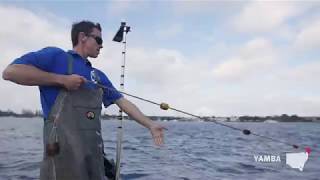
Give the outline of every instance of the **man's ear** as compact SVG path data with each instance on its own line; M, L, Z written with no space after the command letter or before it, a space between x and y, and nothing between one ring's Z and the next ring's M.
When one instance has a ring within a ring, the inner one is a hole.
M87 39L87 35L86 37L85 33L81 32L79 34L79 39L83 42Z

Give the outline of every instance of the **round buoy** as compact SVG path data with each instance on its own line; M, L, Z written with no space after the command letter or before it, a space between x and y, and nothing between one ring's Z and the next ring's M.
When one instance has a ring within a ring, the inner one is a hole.
M243 132L243 134L248 135L252 134L251 133L250 130L246 129L244 129Z
M160 106L160 108L164 110L168 110L169 109L169 105L166 103L161 103Z

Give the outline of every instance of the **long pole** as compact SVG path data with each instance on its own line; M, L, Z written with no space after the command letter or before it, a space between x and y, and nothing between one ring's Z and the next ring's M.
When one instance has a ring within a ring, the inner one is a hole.
M130 31L130 27L125 25L127 24L124 22L122 22L119 30L113 40L119 42L123 41L121 42L123 43L122 60L121 68L120 83L120 87L121 91L124 91L124 81L125 73L126 53L126 36L129 31ZM119 114L118 118L120 121L120 125L118 126L117 137L117 144L116 163L116 176L115 180L119 180L120 176L120 172L121 156L122 147L123 129L123 124L124 126L123 119L123 113L121 109L119 109Z

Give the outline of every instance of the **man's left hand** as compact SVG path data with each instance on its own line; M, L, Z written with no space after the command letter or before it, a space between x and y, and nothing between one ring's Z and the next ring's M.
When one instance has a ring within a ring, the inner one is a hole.
M154 123L153 123L149 129L152 135L154 142L157 146L160 146L164 144L164 130L166 130L166 128L158 124Z

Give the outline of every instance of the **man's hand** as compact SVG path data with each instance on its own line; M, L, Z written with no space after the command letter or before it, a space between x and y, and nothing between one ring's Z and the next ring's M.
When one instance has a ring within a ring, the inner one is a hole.
M155 144L159 146L163 144L164 144L164 132L163 132L166 128L160 125L153 122L149 129L151 133Z
M153 121L149 118L144 115L135 105L126 99L122 97L115 102L119 107L133 119L135 120L142 125L150 130L151 133L155 144L159 146L163 144L164 142L164 131L166 128L160 125Z
M86 79L85 78L81 76L76 74L71 74L73 75L63 75L60 81L61 81L62 86L68 90L75 90L79 89L80 86L86 82Z

